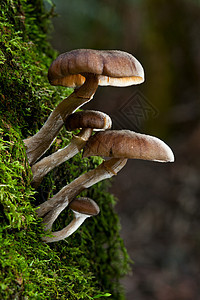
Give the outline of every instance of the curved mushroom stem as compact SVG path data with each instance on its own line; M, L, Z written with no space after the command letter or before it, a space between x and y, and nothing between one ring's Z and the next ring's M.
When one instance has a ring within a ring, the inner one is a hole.
M84 104L90 101L95 93L98 86L98 79L97 75L89 74L84 84L78 89L73 92L69 97L64 99L53 111L41 129L33 136L24 140L24 143L27 149L26 151L28 159L30 165L33 165L49 148L62 127L67 116L72 113Z
M95 169L83 174L72 182L66 186L62 188L59 192L50 199L46 201L39 206L37 210L38 217L42 217L46 214L45 219L46 228L50 229L53 223L61 212L80 192L105 179L110 178L115 175L126 165L127 159L121 158L120 159L116 158L112 158L112 159L105 161Z
M73 211L74 215L74 217L70 224L61 230L59 231L54 232L50 233L54 236L50 237L43 237L42 240L47 243L56 242L64 239L68 237L74 233L82 224L85 220L87 218L92 216L90 215L86 215Z
M62 163L68 160L77 154L85 145L87 141L91 135L93 130L90 128L85 128L87 129L82 129L78 135L73 137L69 145L46 157L39 161L35 164L32 167L33 178L32 181L32 186L37 187L41 182L44 176L53 169L58 166Z
M61 240L67 237L77 230L79 226L83 223L85 219L91 216L96 216L99 212L100 210L96 202L89 198L85 197L81 197L79 198L73 199L69 205L69 208L73 211L74 215L74 217L71 223L66 227L62 230L55 232L51 233L55 236L49 238L45 236L43 239L46 242L53 242ZM46 226L45 227L45 231L46 231L50 229L51 231L53 223L51 225L50 223L46 224L46 217L45 219L44 217L43 222Z
M56 205L55 209L51 210L46 216L44 216L43 220L43 224L45 224L44 230L47 231L47 230L51 230L54 222L63 210L68 206L69 202L67 200L66 202L59 204Z

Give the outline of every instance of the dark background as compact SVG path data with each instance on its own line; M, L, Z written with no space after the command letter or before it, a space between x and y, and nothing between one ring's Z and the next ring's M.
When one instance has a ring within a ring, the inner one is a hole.
M77 0L73 1L65 0L54 0L56 16L53 20L54 28L51 39L52 46L60 53L78 48L107 49L119 49L133 54L144 66L146 81L141 85L125 88L99 87L93 100L83 108L95 109L106 112L113 118L113 129L120 129L124 128L156 136L164 140L173 149L176 159L174 164L165 164L142 161L130 160L127 165L116 177L110 191L119 198L116 210L120 217L122 228L121 235L124 240L130 256L134 262L130 274L122 280L126 293L126 300L181 300L200 299L200 188L199 184L200 172L200 124L199 120L200 108L200 0L173 0L169 1L157 0L146 1L128 0L123 1L111 0L100 1L96 0Z

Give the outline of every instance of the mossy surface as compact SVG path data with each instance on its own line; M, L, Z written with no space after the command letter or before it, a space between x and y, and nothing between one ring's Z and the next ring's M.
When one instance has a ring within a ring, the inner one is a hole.
M50 197L75 178L85 172L97 166L101 162L101 158L82 159L81 153L54 170L44 179L37 191L31 187L32 173L27 161L23 139L35 133L42 125L52 110L59 101L71 93L71 89L57 88L50 86L47 80L47 69L57 54L52 50L47 41L47 33L53 11L48 12L44 10L42 1L8 0L2 0L0 6L0 100L0 197L1 201L0 226L0 259L1 263L0 286L2 299L92 299L105 298L111 294L110 299L124 299L122 288L120 287L119 280L128 270L129 259L119 234L119 220L114 212L115 198L107 192L109 182L104 181L81 193L93 199L100 205L101 213L96 217L88 219L77 232L66 240L50 244L46 244L41 241L43 230L41 224L41 220L36 218L35 207ZM46 155L67 145L73 134L63 129ZM69 222L72 216L70 211L66 210L61 215L55 225L55 229L61 228Z

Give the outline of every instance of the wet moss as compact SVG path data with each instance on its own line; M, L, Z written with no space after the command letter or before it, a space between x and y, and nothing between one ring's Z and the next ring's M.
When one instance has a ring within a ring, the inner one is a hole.
M1 263L0 286L2 299L91 299L104 298L112 294L111 299L124 299L123 292L118 280L128 271L129 259L119 234L120 227L118 218L114 211L115 199L108 191L108 182L99 183L81 194L92 197L100 205L101 212L99 216L90 219L71 237L64 241L47 245L41 241L43 230L41 224L41 220L36 218L35 207L50 197L66 184L78 176L100 164L101 158L82 159L81 153L52 171L43 181L37 191L31 187L32 172L27 162L23 139L35 133L42 125L52 110L59 101L71 93L70 89L54 87L50 86L47 80L47 69L58 53L53 51L47 41L48 28L50 27L50 20L53 15L53 7L49 12L45 11L41 0L34 1L16 0L3 0L0 5L0 27L1 31L0 46L0 112L1 116L0 125L0 188L1 210L0 217L1 221L0 230L0 259ZM63 129L47 154L67 145L73 134ZM55 229L65 227L71 217L71 212L66 210L61 215L55 225Z

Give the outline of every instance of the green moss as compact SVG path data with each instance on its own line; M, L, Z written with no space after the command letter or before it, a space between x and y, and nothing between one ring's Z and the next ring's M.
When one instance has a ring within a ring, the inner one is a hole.
M115 199L107 191L109 182L101 182L81 194L91 197L100 205L101 212L97 217L88 219L76 233L65 241L45 245L41 240L43 233L41 222L36 216L35 207L50 197L75 178L100 164L101 158L82 159L81 153L52 171L46 176L38 190L34 190L31 186L32 172L27 162L23 139L33 134L39 129L58 102L71 93L71 89L56 88L50 86L47 80L47 69L56 55L47 42L47 30L49 26L49 18L53 15L53 10L45 13L42 1L8 0L3 0L0 5L0 27L1 31L0 48L0 101L0 197L1 201L0 250L1 272L0 277L1 299L92 299L105 298L112 294L111 299L124 299L123 293L118 281L128 270L129 259L119 234L120 227L118 218L114 212ZM72 137L72 133L67 132L63 129L47 154L57 150L67 145ZM64 227L71 219L71 212L67 210L60 215L55 225L55 229Z

